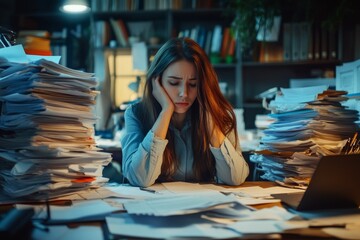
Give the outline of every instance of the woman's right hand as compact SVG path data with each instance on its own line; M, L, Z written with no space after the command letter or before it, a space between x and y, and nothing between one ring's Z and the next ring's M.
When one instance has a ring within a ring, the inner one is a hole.
M152 80L153 87L153 91L152 93L155 98L159 103L161 106L163 111L171 111L169 112L173 113L175 107L174 104L163 87L160 82L160 75Z

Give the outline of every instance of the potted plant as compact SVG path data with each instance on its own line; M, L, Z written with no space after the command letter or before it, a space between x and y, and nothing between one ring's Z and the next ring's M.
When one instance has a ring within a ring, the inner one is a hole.
M258 34L260 30L265 31L270 30L273 26L275 17L280 15L280 0L233 0L229 2L228 9L233 12L235 16L231 26L233 34L240 40L241 46L242 56L244 60L255 60L257 55L257 43L256 39Z

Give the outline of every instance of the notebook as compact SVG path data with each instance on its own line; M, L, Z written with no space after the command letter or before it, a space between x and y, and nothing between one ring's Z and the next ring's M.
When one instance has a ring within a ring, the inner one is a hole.
M331 209L336 209L359 208L360 202L360 154L352 154L348 155L337 155L325 156L321 158L307 188L304 192L277 194L272 194L273 197L277 198L290 207L299 211L307 211Z

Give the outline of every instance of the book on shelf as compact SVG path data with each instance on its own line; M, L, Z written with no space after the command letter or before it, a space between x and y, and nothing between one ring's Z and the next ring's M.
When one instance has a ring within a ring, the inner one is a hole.
M230 59L235 56L236 40L231 31L231 29L230 27L226 27L223 29L223 33L221 47L221 58L226 61L226 59L230 57Z
M314 37L313 42L314 43L313 48L314 46L313 52L314 56L314 60L319 60L321 57L321 51L320 47L321 41L321 26L317 23L314 24L314 30L313 28L314 33Z
M300 25L300 54L299 59L302 60L310 60L313 58L312 49L312 26L310 22L301 22Z
M326 28L323 27L321 28L320 43L321 52L320 57L322 59L328 59L328 30Z
M24 49L27 54L36 55L51 56L52 54L51 48L50 44L51 42L50 38L46 37L41 37L34 35L18 35L20 36L16 39L18 43L23 45Z
M301 42L300 27L300 23L296 22L295 22L293 23L292 24L292 30L291 45L292 43L291 52L291 58L293 61L297 61L300 60L300 54Z
M284 23L283 26L283 57L284 61L290 61L292 58L291 54L292 50L291 51L292 43L291 45L292 29L292 24L290 23Z
M221 25L215 25L214 27L211 44L211 53L215 53L219 54L221 50L222 36L222 29Z
M201 48L205 49L206 39L207 32L205 28L201 26L200 26L198 30L198 35L196 40L197 42L201 47Z
M97 47L101 47L108 46L110 39L110 26L108 22L104 20L100 20L95 22L95 31L94 46Z
M61 56L60 60L60 64L64 66L67 66L67 44L66 42L68 34L68 29L66 28L64 28L60 31L55 31L51 33L51 49L54 56Z
M18 37L34 36L39 37L45 38L49 38L51 37L51 33L49 31L45 30L39 30L35 29L33 30L20 30L18 33Z
M199 43L197 40L198 40L199 33L200 29L200 26L198 25L190 29L190 35L189 37L195 41Z
M236 41L235 37L231 36L229 46L228 44L227 52L227 56L231 56L234 57L235 55L236 45Z
M117 41L120 47L128 47L129 45L128 40L128 36L129 36L127 31L126 26L123 20L122 19L118 19L116 20L112 18L109 19L111 25Z
M337 59L338 57L338 52L337 48L338 44L338 32L336 30L330 29L328 35L328 58L331 59Z
M314 42L313 23L307 22L307 32L308 34L307 39L308 43L307 50L308 51L307 55L307 59L309 60L313 60L314 58Z
M220 54L223 59L226 57L229 43L230 43L230 27L226 27L224 28L223 29L223 33L222 37L221 44Z
M210 55L211 51L211 44L213 31L211 29L207 31L206 38L205 48L204 49L208 56Z

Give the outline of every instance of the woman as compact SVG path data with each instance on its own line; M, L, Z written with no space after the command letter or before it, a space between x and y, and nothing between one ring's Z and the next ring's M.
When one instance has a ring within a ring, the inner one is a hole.
M249 173L249 168L242 155L237 135L235 116L232 107L222 94L219 87L217 76L203 49L194 41L189 38L176 38L168 41L159 49L148 71L142 100L138 103L128 107L125 113L125 135L121 142L123 155L123 173L132 185L147 187L157 182L168 181L213 182L230 185L238 185L244 182Z

